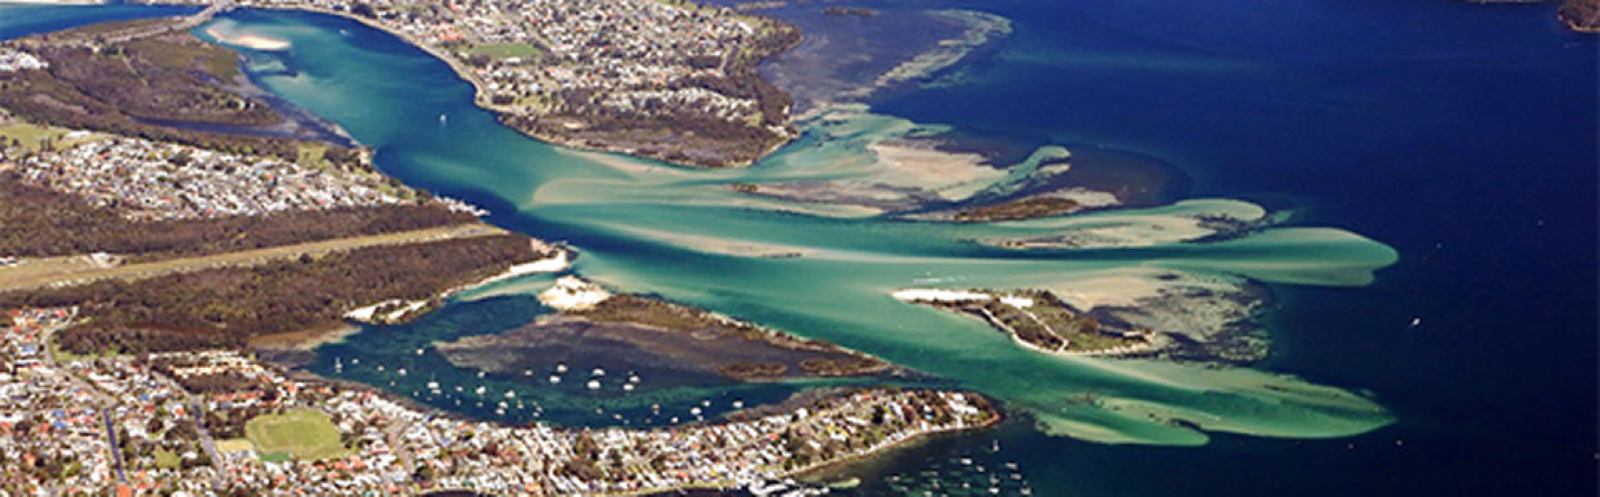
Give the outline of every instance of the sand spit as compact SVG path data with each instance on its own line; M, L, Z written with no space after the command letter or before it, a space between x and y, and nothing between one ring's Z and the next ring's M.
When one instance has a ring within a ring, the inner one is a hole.
M293 46L289 41L265 36L237 32L231 23L214 23L205 29L205 33L222 43L262 51L282 51L287 50Z
M882 88L927 78L940 71L954 65L974 50L1011 32L1011 24L1008 19L996 15L975 11L952 9L928 12L931 16L956 23L964 24L966 28L960 36L942 40L937 47L900 64L877 78L874 88Z
M575 276L566 276L557 280L555 285L538 296L539 301L549 307L562 311L580 311L592 309L612 296L611 293L597 285Z

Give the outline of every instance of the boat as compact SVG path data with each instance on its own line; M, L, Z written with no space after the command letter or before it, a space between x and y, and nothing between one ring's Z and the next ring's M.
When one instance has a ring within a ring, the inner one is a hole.
M590 380L586 385L588 389L595 390L599 389L601 386L599 380Z
M849 489L857 487L863 482L859 477L851 477L846 479L827 484L827 487L835 489Z
M561 377L556 375L551 375L548 380L550 384L559 384L561 381Z

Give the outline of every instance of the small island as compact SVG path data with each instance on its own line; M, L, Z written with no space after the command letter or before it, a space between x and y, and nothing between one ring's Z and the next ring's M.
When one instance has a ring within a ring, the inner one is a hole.
M972 314L982 318L996 328L1009 334L1020 344L1035 350L1053 353L1106 356L1126 356L1152 352L1157 346L1158 340L1150 330L1107 324L1074 308L1048 291L1040 290L995 291L989 290L971 290L959 291L919 289L897 291L893 296L903 301Z
M1042 289L957 289L911 288L893 292L894 299L973 316L1013 338L1018 345L1041 353L1118 358L1155 358L1183 362L1244 365L1261 360L1268 354L1268 339L1255 322L1256 314L1269 296L1264 288L1250 283L1222 284L1185 279L1175 274L1162 277L1177 284L1157 295L1111 305L1073 304L1055 291Z
M1558 17L1570 28L1575 31L1585 33L1600 33L1600 0L1565 0L1558 10Z

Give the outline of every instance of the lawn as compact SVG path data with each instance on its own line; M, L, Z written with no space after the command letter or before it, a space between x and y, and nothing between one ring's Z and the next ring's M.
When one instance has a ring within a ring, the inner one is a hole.
M22 147L28 150L38 152L44 139L52 139L63 135L64 133L56 129L24 123L15 123L10 125L0 126L0 138L8 144L13 140L19 142Z
M537 47L528 43L495 43L475 46L468 50L470 55L484 55L497 60L511 58L531 58L540 56L543 52Z
M180 457L174 452L166 450L158 450L154 452L155 464L157 468L166 469L178 469L181 465Z
M250 441L245 439L229 439L227 440L219 440L215 442L215 448L220 452L225 454L248 451L254 451L254 446Z
M246 437L254 443L262 457L284 456L297 460L315 460L344 457L349 451L341 442L339 434L333 424L329 415L320 411L304 409L289 411L281 414L263 415L250 420L246 425Z

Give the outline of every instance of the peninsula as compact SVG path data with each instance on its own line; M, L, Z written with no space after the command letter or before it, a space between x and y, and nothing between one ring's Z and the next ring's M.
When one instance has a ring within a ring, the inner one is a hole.
M267 103L247 95L238 52L204 43L180 28L184 21L161 19L107 23L0 44L0 200L0 308L80 306L81 324L57 334L55 346L80 354L150 352L208 346L238 346L259 335L336 326L351 307L394 299L429 301L450 290L553 255L556 250L522 235L506 232L477 221L473 207L407 187L373 169L367 151L277 132L285 118ZM198 131L195 123L223 125L240 133Z
M759 62L799 42L799 31L773 19L680 0L593 0L528 2L497 0L451 5L415 0L364 2L345 0L244 0L238 6L309 10L347 16L394 34L444 60L476 87L478 105L496 112L505 124L536 138L565 146L613 151L683 165L710 167L745 167L788 141L796 133L789 123L791 97L756 73ZM197 4L195 0L147 0L158 4Z
M878 359L823 342L808 340L666 301L635 295L614 295L569 275L540 297L548 304L563 311L558 315L542 317L532 324L500 334L474 336L436 345L454 365L498 373L510 373L558 361L623 363L633 368L672 371L676 377L708 382L732 380L748 381L827 376L863 376L891 371L892 366Z

